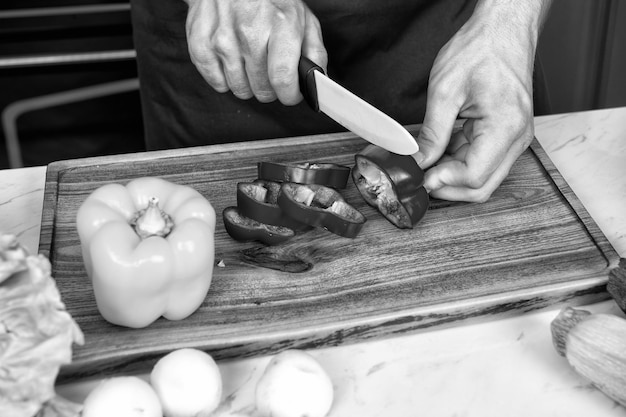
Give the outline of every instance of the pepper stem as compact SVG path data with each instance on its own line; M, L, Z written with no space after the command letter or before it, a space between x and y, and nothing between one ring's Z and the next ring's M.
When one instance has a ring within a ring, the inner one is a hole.
M138 211L130 222L137 234L143 239L153 236L165 237L172 231L174 224L172 217L159 208L158 203L159 201L157 197L150 197L147 208Z

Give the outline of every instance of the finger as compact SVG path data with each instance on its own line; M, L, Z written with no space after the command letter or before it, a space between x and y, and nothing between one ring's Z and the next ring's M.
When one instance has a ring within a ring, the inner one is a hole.
M200 53L197 50L193 52L190 44L190 58L205 81L217 92L224 93L229 91L229 87L220 59L214 54L210 53L210 51L206 50Z
M281 27L272 33L269 40L268 47L268 67L269 81L279 101L286 105L294 105L303 100L299 90L298 75L298 64L302 42L302 34L299 29L285 25L281 25Z
M308 58L313 62L320 66L327 73L328 58L328 54L324 45L321 27L319 21L311 12L307 12L305 16L305 28L301 54Z
M271 24L255 23L250 22L249 19L258 18L261 22L265 22L266 18L257 16L259 12L255 6L252 10L248 10L241 19L243 22L236 24L234 29L238 40L237 44L241 51L244 63L247 80L253 95L259 102L266 103L274 101L277 98L269 79L268 72L268 44L271 31ZM253 16L246 16L251 13Z
M250 51L245 57L245 68L249 84L253 94L260 103L268 103L276 100L277 96L272 85L271 85L268 73L268 65L267 46L255 49L257 51Z
M232 93L238 98L246 100L253 97L252 89L249 83L243 58L237 53L233 53L232 55L228 55L223 54L221 57L221 61L227 84Z
M459 148L468 144L469 142L463 130L458 130L453 132L451 136L450 141L445 151L445 154L453 155L457 152Z
M438 165L442 163L442 162L454 160L457 161L465 161L467 153L470 148L470 144L466 142L460 145L456 148L454 152L444 154L436 164Z
M300 92L298 76L298 64L303 48L307 27L307 17L310 13L305 5L302 13L281 14L277 17L280 23L271 35L268 47L268 65L270 81L280 102L286 105L294 105L299 103L303 98Z
M468 140L468 141L474 136L472 136L474 129L474 125L475 119L467 119L463 124L461 129L464 135Z
M420 150L415 157L419 165L423 168L427 168L435 163L444 153L448 145L454 124L459 112L459 107L453 103L448 95L437 90L436 85L429 87L425 117L417 139Z
M444 186L459 186L477 189L481 187L498 167L508 152L513 140L509 138L510 134L497 125L493 125L487 120L477 120L471 123L465 122L463 134L470 146L466 149L465 158L454 164L442 165L445 169L441 168L431 173L428 184L429 190L436 190Z
M241 51L236 33L230 28L221 27L212 34L209 43L213 46L213 50L215 54L219 59L228 88L235 96L241 99L248 99L252 97L252 92L245 69L245 62Z
M496 158L497 166L482 177L472 174L472 168L467 161L473 159L468 155L474 151L473 145L462 146L451 158L427 171L425 177L425 188L430 191L433 197L454 201L466 201L481 202L486 201L506 177L515 162L526 148L526 141L517 140L509 147L504 156Z
M209 26L203 24L202 15L202 9L199 7L190 7L186 21L186 31L189 55L192 62L206 82L215 90L223 93L229 90L220 59L209 46L207 40L209 37Z
M511 153L504 159L498 167L481 187L477 188L472 188L464 186L455 186L445 185L437 190L431 191L431 196L440 199L451 201L486 202L493 193L505 179L514 163L519 156L517 153ZM446 168L446 164L442 164L437 168ZM452 162L456 164L460 162L456 160ZM430 175L435 175L435 172Z

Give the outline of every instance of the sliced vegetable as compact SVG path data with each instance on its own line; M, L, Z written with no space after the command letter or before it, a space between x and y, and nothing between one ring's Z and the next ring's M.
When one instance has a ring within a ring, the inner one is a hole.
M347 203L339 192L329 187L315 184L304 185L289 182L282 184L278 202L282 210L290 216L298 219L311 226L324 228L331 232L344 237L355 238L366 222L366 218L356 209Z
M350 167L331 163L308 162L296 164L284 164L269 162L258 162L258 178L260 179L281 182L291 182L303 184L317 184L340 189L345 188L350 174Z
M593 314L588 311L566 307L558 315L551 324L553 343L558 353L562 356L566 357L570 365L581 375L586 378L605 394L622 405L626 407L626 320L616 316L607 314Z
M278 197L280 192L281 184L273 181L261 180L256 180L250 183L241 182L237 184L237 206L242 215L256 221L270 225L286 227L296 231L310 228L310 226L295 219L285 214L278 205Z
M352 170L352 178L359 191L366 202L377 209L383 216L398 228L413 228L426 214L429 204L428 192L423 188L424 174L420 167L411 156L395 154L375 145L369 145L355 156L355 165Z
M311 270L314 265L310 257L297 250L282 250L289 247L287 246L280 247L274 246L270 247L266 246L259 246L245 249L241 251L241 259L246 263L261 267L285 272L298 273L305 272Z
M77 226L86 270L92 282L97 305L100 312L107 321L122 326L137 328L148 326L161 316L171 320L180 320L192 314L203 302L211 284L214 258L214 236L216 219L213 207L201 194L192 188L176 184L157 178L138 178L125 185L117 184L108 184L94 191L81 206L77 215Z
M276 226L262 223L244 216L237 207L232 206L224 209L223 214L223 220L226 231L235 240L244 242L255 241L259 241L268 245L277 245L295 236L295 231L286 227L280 226Z

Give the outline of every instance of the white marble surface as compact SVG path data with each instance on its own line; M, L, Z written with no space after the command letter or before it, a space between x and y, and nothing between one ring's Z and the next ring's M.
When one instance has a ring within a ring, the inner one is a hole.
M7 170L0 170L0 231L4 233L11 233L17 235L20 241L33 253L37 252L39 242L40 228L46 168L42 167Z
M311 352L329 372L335 387L335 402L330 416L585 416L626 416L626 410L606 397L573 371L562 357L557 355L552 345L549 326L559 310L551 310L477 324L471 324L388 339L332 348L321 349ZM626 108L604 110L536 118L536 135L562 174L622 257L626 255ZM29 248L37 248L45 167L0 172L0 230L16 233ZM252 412L254 386L269 357L219 363L225 386L223 403L217 415L243 416ZM78 402L93 388L93 382L58 387L58 392ZM623 315L611 301L585 307L592 311Z
M602 110L536 118L536 136L569 185L584 205L618 253L625 257L626 249L626 110L620 109Z

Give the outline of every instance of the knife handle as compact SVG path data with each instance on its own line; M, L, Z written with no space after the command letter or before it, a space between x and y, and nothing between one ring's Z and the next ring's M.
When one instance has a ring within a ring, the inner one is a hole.
M301 56L299 62L298 70L300 91L311 108L317 112L319 112L319 105L317 95L317 91L314 71L319 71L323 74L325 74L323 69L308 58Z

